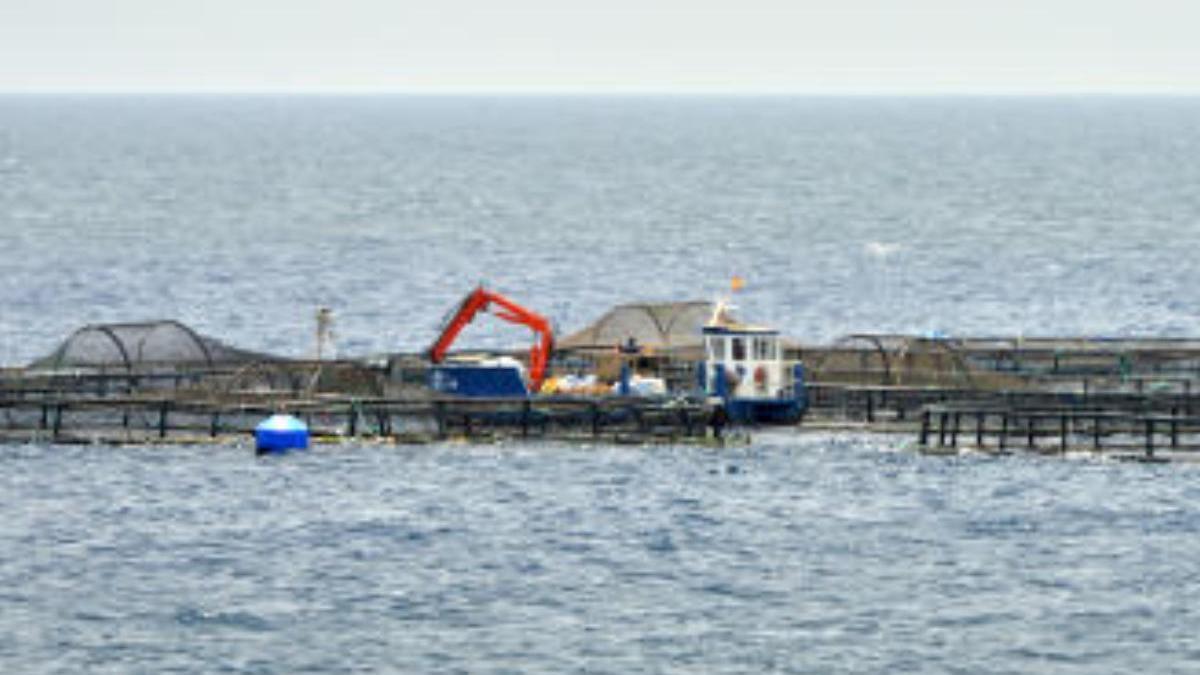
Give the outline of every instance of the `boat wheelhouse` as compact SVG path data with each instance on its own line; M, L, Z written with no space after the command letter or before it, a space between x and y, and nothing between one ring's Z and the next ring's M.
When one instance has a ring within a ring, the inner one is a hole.
M718 305L711 321L702 329L705 357L700 369L701 385L708 396L721 399L730 418L735 421L757 423L790 423L800 420L807 403L803 364L784 359L782 339L778 330L736 323L728 318L723 305Z

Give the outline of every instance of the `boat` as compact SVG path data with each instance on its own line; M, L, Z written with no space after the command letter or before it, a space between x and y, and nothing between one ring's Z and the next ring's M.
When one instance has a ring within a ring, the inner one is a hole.
M782 339L777 329L740 323L730 317L727 303L721 302L716 305L712 317L702 330L705 359L698 369L701 388L714 403L721 405L731 421L746 424L787 424L799 422L807 407L807 393L802 362L784 359Z

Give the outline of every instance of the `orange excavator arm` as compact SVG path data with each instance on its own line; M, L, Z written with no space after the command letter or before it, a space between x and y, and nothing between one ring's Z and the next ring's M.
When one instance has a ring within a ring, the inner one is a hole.
M499 310L492 312L498 317L511 323L528 326L538 337L530 352L529 363L530 390L535 392L540 390L545 377L549 359L553 349L553 333L549 321L539 314L523 307L502 295L479 286L465 297L457 310L446 323L437 339L426 353L431 363L441 363L455 340L464 328L471 323L479 312L486 311L494 304Z

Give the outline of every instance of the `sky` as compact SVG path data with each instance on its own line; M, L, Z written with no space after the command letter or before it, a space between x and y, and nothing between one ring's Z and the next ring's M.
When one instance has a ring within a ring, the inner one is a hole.
M897 93L1200 93L1200 0L485 0L0 0L0 92L587 92L884 94Z

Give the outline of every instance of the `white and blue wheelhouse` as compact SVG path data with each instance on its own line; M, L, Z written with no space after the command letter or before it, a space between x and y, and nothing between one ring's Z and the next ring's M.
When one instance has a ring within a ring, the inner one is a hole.
M803 364L785 360L778 330L714 321L702 330L706 358L700 369L701 385L707 395L722 400L731 420L746 423L794 423L800 419L807 405Z

